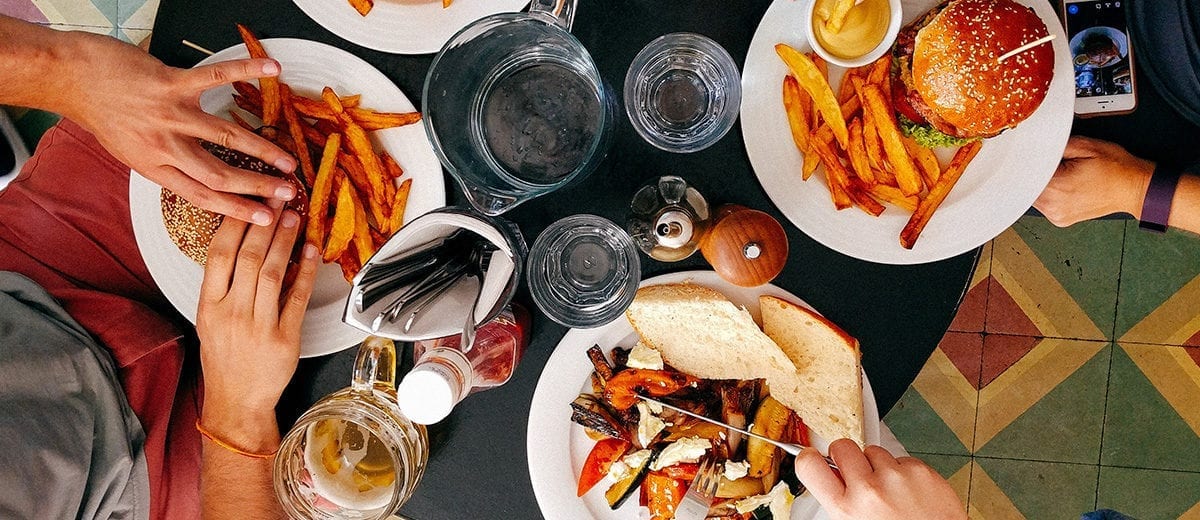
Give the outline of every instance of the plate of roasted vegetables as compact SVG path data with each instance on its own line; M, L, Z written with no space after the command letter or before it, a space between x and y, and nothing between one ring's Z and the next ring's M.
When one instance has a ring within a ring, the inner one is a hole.
M596 329L573 329L564 336L543 370L530 408L528 454L531 480L540 509L546 518L640 519L669 520L703 462L710 461L720 466L721 480L707 518L732 520L817 518L822 515L818 506L792 473L793 458L775 447L639 399L640 394L777 440L814 447L824 452L830 440L816 430L870 444L879 444L879 418L870 387L858 363L857 342L808 341L843 363L811 363L824 373L802 378L816 382L811 391L827 408L805 408L810 424L789 406L810 391L791 388L777 370L796 371L783 355L762 327L768 305L794 306L822 319L795 296L773 285L745 289L725 282L711 271L674 273L646 280L626 318ZM775 333L783 329L808 330L814 322L796 327L774 325Z

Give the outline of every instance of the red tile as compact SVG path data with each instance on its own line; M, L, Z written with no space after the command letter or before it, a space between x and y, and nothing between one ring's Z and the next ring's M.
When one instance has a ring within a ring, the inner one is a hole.
M982 366L980 388L985 387L997 377L1017 362L1035 347L1043 338L1038 337L1001 335L992 334L986 336L983 341Z
M954 319L948 330L966 332L982 332L984 328L984 319L986 314L988 282L984 281L971 288L966 294L958 309Z
M983 335L979 333L968 333L951 331L946 333L938 347L952 362L968 382L978 390L980 387L980 369L983 346Z
M989 288L987 307L987 315L986 328L987 332L1033 336L1041 336L1042 332L1037 327L1028 317L1016 301L1011 297L1003 286L993 278L988 278Z

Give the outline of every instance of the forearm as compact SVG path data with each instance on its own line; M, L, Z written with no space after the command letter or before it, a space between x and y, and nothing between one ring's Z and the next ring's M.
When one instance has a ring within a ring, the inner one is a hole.
M286 518L273 492L272 475L274 457L256 458L237 453L205 437L202 450L201 491L203 519ZM201 422L202 426L220 440L249 453L272 453L279 447L280 437L273 411L253 413L223 407L206 402Z
M1200 177L1190 174L1184 174L1180 179L1173 200L1168 225L1172 227L1189 231L1200 234Z
M0 104L28 107L47 110L70 116L74 116L71 99L75 97L75 83L87 79L80 76L85 73L79 67L86 50L86 39L100 36L74 32L62 32L0 15L0 77L5 78L0 83ZM116 75L120 71L108 71Z

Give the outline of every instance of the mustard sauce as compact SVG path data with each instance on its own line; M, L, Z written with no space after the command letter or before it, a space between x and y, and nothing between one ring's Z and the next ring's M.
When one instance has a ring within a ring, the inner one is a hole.
M853 6L848 13L842 29L835 33L828 29L824 20L814 12L812 23L817 42L829 53L843 59L853 59L868 53L880 44L886 34L891 15L889 0L865 0L860 4Z

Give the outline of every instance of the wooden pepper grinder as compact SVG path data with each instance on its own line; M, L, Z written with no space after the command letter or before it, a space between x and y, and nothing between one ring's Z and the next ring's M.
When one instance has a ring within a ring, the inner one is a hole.
M779 222L767 213L734 204L727 204L717 208L710 228L700 239L700 250L705 258L722 278L739 286L752 287L768 283L781 272L786 262L788 253L788 242L786 234Z

